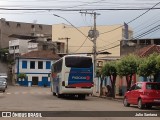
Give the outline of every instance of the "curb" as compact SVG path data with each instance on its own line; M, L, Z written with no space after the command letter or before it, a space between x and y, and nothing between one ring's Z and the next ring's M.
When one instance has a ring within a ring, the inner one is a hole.
M123 98L115 98L103 96L99 96L99 98L108 99L106 100L111 100L119 102L123 102Z

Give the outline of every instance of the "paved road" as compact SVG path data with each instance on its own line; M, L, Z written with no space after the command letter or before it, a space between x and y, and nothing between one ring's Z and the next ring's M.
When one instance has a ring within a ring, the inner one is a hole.
M136 106L126 107L123 106L122 102L115 101L109 100L103 98L91 97L87 97L86 100L80 100L73 98L62 98L60 99L52 95L50 91L50 88L32 87L31 87L10 86L9 86L5 93L0 93L0 110L3 111L141 111ZM121 119L123 120L128 118L112 118L114 117L109 118L105 118L101 117L101 118L96 117L92 118L91 117L87 118L82 118L80 117L75 119L92 120L97 120L95 119L101 120L105 120ZM66 118L62 117L64 118L56 118L58 119L67 120L65 119L72 120L76 118ZM154 108L146 111L159 111L160 109ZM36 118L41 120L50 119L57 119L55 118ZM133 117L131 119L138 119ZM16 120L18 118L11 118ZM149 119L150 118L145 118L145 120ZM153 119L157 119L159 118L155 118Z

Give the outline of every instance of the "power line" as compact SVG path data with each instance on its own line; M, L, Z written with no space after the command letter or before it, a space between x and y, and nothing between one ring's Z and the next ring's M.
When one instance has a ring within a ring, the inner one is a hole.
M148 35L148 34L158 30L159 28L160 30L160 25L158 25L154 27L143 33L135 37L134 39L140 38L145 36Z
M157 3L152 7L145 12L140 15L129 22L126 24L128 24L134 21L142 16L148 12L160 3L159 1L158 3ZM124 26L123 24L122 26L121 26L107 32L111 32L120 28ZM77 50L79 50L81 48L87 39L83 42L82 46ZM102 34L102 33L101 32L101 34ZM117 47L117 46L116 45L116 47ZM111 46L111 48L112 48L112 47Z
M134 21L142 16L148 12L152 9L159 4L160 4L160 2L157 3L152 7L148 10L135 18L127 23L128 24ZM112 30L108 31L107 32L108 33L116 30L123 27L125 25L121 25L123 26L120 26ZM101 34L105 34L106 32L103 33L99 33ZM106 50L105 48L104 50ZM101 52L100 50L99 52ZM119 41L119 40L118 39L118 41ZM114 43L115 43L115 42L114 41ZM111 42L111 44L112 44L112 43ZM117 45L116 46L117 48ZM111 48L112 48L112 47L111 46Z
M138 33L139 31L143 31L142 30L147 28L159 22L160 22L160 20L158 20L156 21L151 24L149 24L149 25L144 27L134 33Z
M137 26L133 27L133 29L138 29L142 26L146 24L148 25L150 21L151 22L153 20L155 20L155 18L158 18L159 21L159 18L160 14L158 13L156 14L153 16L152 16L148 19L139 23Z
M128 22L127 23L127 24L131 23L141 17L145 14L149 12L150 10L155 9L155 8L159 3L160 5L160 2L157 3L146 11L140 15ZM109 31L101 33L99 34L103 34L111 32L123 27L125 25L123 25L121 26Z
M92 2L88 2L84 4L73 6L65 8L65 9L78 7L82 6L89 5L96 3L99 3L106 0L98 0L100 1Z
M55 14L53 14L54 16L64 19L66 21L73 27L83 35L86 37L87 37L85 34L76 27L70 22L66 19L65 18Z
M83 35L86 37L86 38L82 44L74 53L76 53L84 44L89 37L87 36L81 31L70 22L66 19L58 15L54 14L53 15L55 16L63 19L69 23L71 25Z
M75 53L80 50L81 47L82 49L82 47L87 40L88 39L88 35L83 42L81 46L78 46L80 47L74 52L72 53Z
M61 2L64 2L62 3L66 2L69 3L67 2L74 3L84 3L82 4L77 5L66 7L65 9L72 8L76 8L82 6L80 7L84 6L89 7L93 7L93 6L97 8L99 6L103 7L103 5L106 9L106 7L109 8L107 7L114 8L112 7L119 8L128 8L125 6L129 6L130 3L131 5L133 6L129 8L136 8L138 5L143 4L143 8L145 4L146 5L150 5L154 3L148 2L150 3L142 2L138 3L130 2L126 3L128 2L122 3L109 2L107 1L106 3L106 0L102 0L89 2L76 1L66 0L68 1L61 1L45 0L45 3L47 1L51 3L56 3L54 2L61 4ZM53 8L57 8L57 4L56 6L47 6L49 5L44 6L40 6L36 4L37 6L35 6L36 7L40 8L39 7L43 8L41 7L49 8L49 7ZM37 1L40 2L44 2L43 0L38 1L38 0L30 0L29 2L28 1L24 1L22 2L27 2L29 3L30 2L34 2L36 3ZM24 9L24 4L23 6L19 5L10 5L10 7L23 7ZM10 2L21 2L21 1L15 0L17 1L7 1ZM32 7L35 7L33 6L33 3L31 3ZM121 5L125 7L120 7ZM60 6L62 7L64 8L64 6ZM93 4L98 3L95 5ZM8 0L4 0L6 1ZM31 7L30 5L29 7ZM26 4L25 5L26 7ZM107 5L109 6L106 6ZM115 6L116 5L118 6Z
M160 2L157 3L152 7L145 12L135 18L127 23L128 24L134 21L142 16L147 13L152 9L158 5L159 3L160 5Z
M160 20L158 20L153 23L143 28L136 32L136 33L141 31L155 24L159 22ZM113 42L102 47L99 48L105 48L103 47L110 46L112 44L113 44L118 41L119 41L121 40L117 40ZM117 28L118 30L121 26ZM141 25L137 26L140 27L140 26ZM109 31L112 32L112 31L113 30ZM146 23L145 21L144 23ZM157 16L157 15L156 14L156 16ZM152 16L152 18L153 18L153 17Z
M151 8L125 8L127 9L121 8L116 9L118 8L107 8L109 9L105 8L100 8L102 9L98 8L99 9L95 8L91 8L77 9L65 9L61 8L63 9L59 8L54 8L56 9L48 8L9 8L1 7L0 10L9 11L38 11L42 10L49 11L135 11L139 10L137 11L142 10L151 10ZM152 8L152 10L156 10L160 9L159 7L155 8Z
M137 40L141 38L154 32L160 29L160 25L158 25L154 27L147 31L143 33L142 33L136 37L130 39L135 40ZM98 52L102 52L107 50L115 48L121 45L119 44L117 45L116 45L112 47L108 48L98 51ZM121 40L116 40L119 41Z
M143 30L144 30L149 27L159 22L160 22L160 20L158 20L153 23L141 29L136 32L137 33ZM105 48L103 47L110 46L112 44L116 43L116 42L121 40L117 40L113 42L102 47L99 48ZM142 34L141 32L140 36ZM139 27L139 26L138 25L138 27ZM135 37L134 36L134 38L135 38Z

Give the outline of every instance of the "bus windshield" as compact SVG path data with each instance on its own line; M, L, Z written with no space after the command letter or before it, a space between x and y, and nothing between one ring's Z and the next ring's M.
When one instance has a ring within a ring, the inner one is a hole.
M70 56L65 58L65 63L66 67L81 68L88 68L92 67L92 58L86 57L79 56L81 57L77 56Z

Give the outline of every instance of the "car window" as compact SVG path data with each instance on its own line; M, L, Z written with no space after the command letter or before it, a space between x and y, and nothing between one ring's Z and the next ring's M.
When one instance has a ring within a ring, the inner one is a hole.
M137 83L135 89L141 89L142 87L142 83Z
M149 84L146 84L146 89L153 90L160 90L160 84L151 83L147 83Z
M130 90L135 90L136 84L132 86Z

